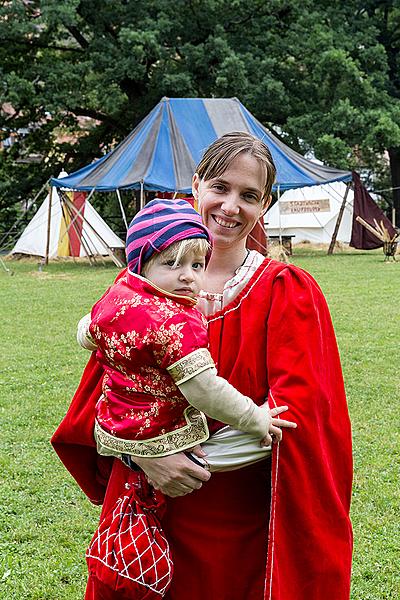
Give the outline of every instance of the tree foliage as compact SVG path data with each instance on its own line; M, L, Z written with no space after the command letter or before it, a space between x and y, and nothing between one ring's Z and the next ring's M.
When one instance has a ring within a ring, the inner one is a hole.
M32 194L51 176L56 175L62 166L71 172L105 153L119 141L149 112L162 96L179 97L237 96L262 122L278 130L286 142L302 152L313 151L317 157L334 166L361 169L377 178L388 173L385 156L389 155L393 183L400 182L400 78L398 64L400 9L396 0L301 1L295 0L168 0L13 0L0 5L0 69L1 73L0 102L13 110L3 111L0 120L3 139L18 131L15 144L0 153L0 212L4 226L15 217L14 204Z

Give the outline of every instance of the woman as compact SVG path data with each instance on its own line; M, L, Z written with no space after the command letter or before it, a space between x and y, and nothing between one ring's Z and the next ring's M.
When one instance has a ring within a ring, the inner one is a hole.
M168 600L344 600L349 598L352 537L349 516L352 466L350 428L337 348L328 310L320 289L310 276L300 269L273 261L246 250L246 238L269 204L275 169L269 150L262 142L245 133L232 133L219 138L206 152L193 177L193 194L198 202L203 221L212 233L214 244L201 305L209 323L210 349L220 374L239 390L261 405L267 396L270 406L289 405L288 418L298 423L297 431L288 432L281 444L274 444L272 458L238 470L211 474L182 454L157 459L141 458L136 461L153 485L169 497L163 525L171 545L175 568L172 584L167 596ZM103 512L115 501L116 490L123 487L124 473L120 468L118 475L113 471L104 503ZM87 474L82 471L75 477L87 484ZM210 422L210 431L217 431L222 424ZM90 582L87 598L97 598L90 591Z

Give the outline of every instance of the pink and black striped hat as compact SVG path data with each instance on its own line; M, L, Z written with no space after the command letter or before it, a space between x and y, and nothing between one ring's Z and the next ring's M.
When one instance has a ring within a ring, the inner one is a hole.
M155 253L159 253L163 251L175 242L191 238L204 238L211 244L211 237L209 231L203 224L200 216L186 200L165 200L155 199L148 203L132 220L128 229L126 241L126 254L129 270L134 273L140 274L144 263Z

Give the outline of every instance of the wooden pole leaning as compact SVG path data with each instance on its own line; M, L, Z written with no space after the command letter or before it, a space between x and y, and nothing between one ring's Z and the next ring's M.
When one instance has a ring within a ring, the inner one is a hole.
M343 199L339 212L335 227L327 254L332 256L334 248L336 242L337 236L342 219L347 201L348 194L351 187L351 182L347 182L346 189Z
M143 178L140 182L140 210L142 210L143 209L145 205L144 192L144 183Z
M52 203L53 190L53 186L50 185L49 194L48 216L47 219L47 233L46 244L45 257L44 264L47 265L49 260L50 238L51 221Z
M128 229L128 225L125 211L123 205L120 193L120 191L117 187L116 192L117 196L121 212L126 229L126 232Z

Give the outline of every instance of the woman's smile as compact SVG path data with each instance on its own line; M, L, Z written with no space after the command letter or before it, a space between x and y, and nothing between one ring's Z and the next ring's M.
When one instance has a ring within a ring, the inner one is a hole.
M231 229L240 225L240 223L236 221L229 221L222 217L215 215L211 215L214 220L219 226Z

